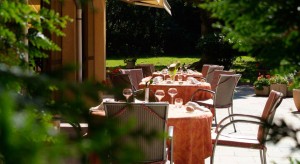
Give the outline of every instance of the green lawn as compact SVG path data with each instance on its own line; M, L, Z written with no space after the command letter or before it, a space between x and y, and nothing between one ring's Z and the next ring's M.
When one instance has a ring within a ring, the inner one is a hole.
M237 73L241 73L242 75L240 82L244 83L248 83L252 84L257 78L257 74L255 66L255 59L251 57L247 56L241 56L243 57L239 57L235 60L231 69L235 70ZM187 64L191 64L200 60L199 59L198 57L184 57L186 58L178 57L149 57L147 58L138 58L136 64L150 63L155 65L156 69L159 70L163 69L163 68L172 63L175 62L179 61L182 65L183 63ZM124 63L123 59L107 59L106 62L107 67L111 67L109 68L116 67L125 67L125 63Z
M179 61L182 65L183 63L187 64L191 64L195 62L199 61L199 58L195 57L187 57L183 58L177 57L149 57L147 58L138 58L136 64L150 63L155 65L155 66L159 68L165 66L166 66L174 62L175 62ZM123 59L107 59L106 62L107 67L116 67L121 66L121 67L125 66Z

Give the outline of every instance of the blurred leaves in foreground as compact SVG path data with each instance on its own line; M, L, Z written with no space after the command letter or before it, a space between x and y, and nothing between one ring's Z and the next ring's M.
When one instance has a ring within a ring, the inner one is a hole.
M62 163L71 158L79 160L83 163L88 163L88 156L96 153L103 163L108 163L107 152L118 152L119 154L115 160L119 163L127 163L141 157L136 148L131 145L123 145L121 136L129 132L128 124L123 127L118 127L104 117L102 118L91 118L88 111L92 104L99 104L98 91L109 90L104 85L92 82L75 83L62 81L58 76L51 76L59 78L51 78L43 74L37 74L27 69L22 69L19 67L0 64L0 159L0 163ZM68 136L56 130L52 123L53 116L60 115L62 120L72 124L78 135L76 138L71 140ZM93 133L83 137L81 134L79 122L85 122L91 125L89 131Z

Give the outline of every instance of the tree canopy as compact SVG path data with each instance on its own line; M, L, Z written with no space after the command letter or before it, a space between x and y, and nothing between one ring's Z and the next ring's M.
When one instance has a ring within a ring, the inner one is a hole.
M107 1L107 57L119 57L134 56L138 57L145 56L168 55L174 55L199 54L195 47L201 34L201 30L200 26L201 22L199 13L201 9L194 7L190 4L186 4L184 0L174 0L169 1L172 8L172 17L163 9L153 8L142 6L131 5L120 1Z
M299 69L300 61L300 31L299 27L300 23L300 1L296 0L279 0L275 1L263 0L206 0L205 3L200 4L200 7L211 12L213 18L217 20L213 27L219 28L226 36L226 40L231 43L232 43L234 48L240 51L249 53L250 54L263 63L267 64L271 68L278 67L283 63L287 64L290 68L294 67Z

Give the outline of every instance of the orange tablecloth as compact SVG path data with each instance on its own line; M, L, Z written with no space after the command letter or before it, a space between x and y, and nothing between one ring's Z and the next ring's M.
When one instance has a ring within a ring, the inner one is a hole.
M168 93L168 89L171 88L176 88L178 92L178 94L173 98L182 98L183 100L183 104L188 103L186 102L190 101L192 95L196 90L200 88L203 89L208 89L210 90L211 88L209 83L203 82L200 84L189 84L186 82L182 83L184 84L179 84L176 80L173 84L167 84L166 82L162 82L158 84L152 84L149 86L150 90L151 90L155 93L156 90L160 89L164 90L165 94L165 97L161 100L164 101L169 101L170 104L171 102L171 98L169 94ZM199 92L195 95L195 99L202 100L211 98L212 96L210 93L206 92ZM143 82L139 84L139 87L140 89L145 88L145 83Z
M196 72L197 73L189 74L183 74L182 73L184 82L187 78L188 77L193 77L197 79L197 80L201 80L202 76L203 78L202 73ZM152 75L152 77L160 76L163 77L163 74L158 72L154 72ZM166 79L170 77L169 75L165 75L165 77ZM177 80L178 74L176 74L175 79L176 80Z
M212 113L210 112L204 112L199 110L192 112L187 112L184 107L180 108L176 108L172 105L170 105L167 123L169 127L170 126L174 126L173 151L173 160L175 164L204 164L206 158L212 155L212 150L211 135Z
M196 110L193 112L187 112L184 105L180 108L175 108L174 105L170 105L169 107L167 123L168 126L174 126L173 139L173 160L175 164L204 164L206 158L212 155L212 151L211 134L212 114L211 112L207 112ZM97 125L97 122L101 122L102 118L104 118L105 114L100 104L95 111L91 113L94 118L95 124L95 129ZM89 158L91 162L89 162L95 164L100 162L96 154L92 154ZM92 127L89 128L91 131ZM89 130L89 135L91 132Z

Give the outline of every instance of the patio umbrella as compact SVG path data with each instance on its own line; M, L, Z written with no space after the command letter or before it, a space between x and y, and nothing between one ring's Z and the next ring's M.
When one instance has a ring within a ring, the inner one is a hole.
M171 15L172 15L171 12L171 7L167 1L168 0L121 0L124 2L136 5L146 6L150 7L163 8Z

